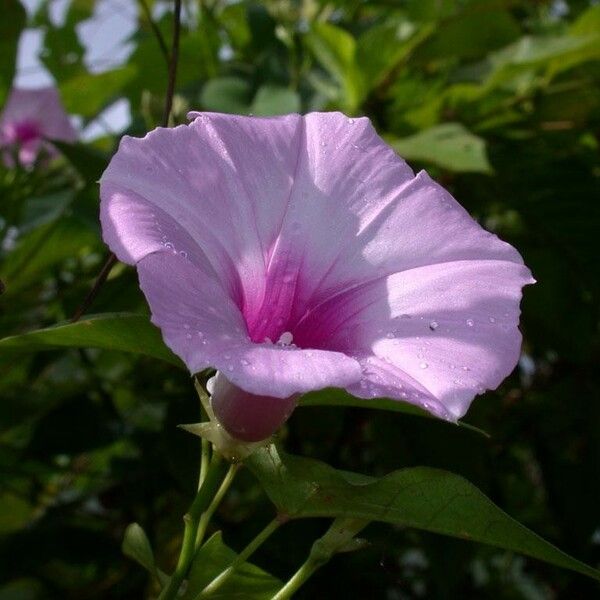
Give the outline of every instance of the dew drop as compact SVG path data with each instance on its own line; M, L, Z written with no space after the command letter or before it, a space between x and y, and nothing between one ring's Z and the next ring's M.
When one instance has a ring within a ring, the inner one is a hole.
M191 333L187 333L185 336L188 340L192 339L192 335Z
M429 326L430 330L435 331L438 327L439 325L437 321L431 321L429 324Z
M492 323L492 324L496 322L496 321L495 317L491 316L489 318L490 323Z
M474 322L473 319L467 319L466 322L467 326L472 327L474 326Z
M225 359L227 360L231 359L231 354L229 353L225 353L224 356Z
M422 369L426 369L428 368L428 364L425 362L421 362L419 365L420 368Z
M469 367L465 365L465 366L462 367L462 370L465 371L469 371L471 370L470 367Z
M386 333L386 338L391 339L395 338L395 333L391 331Z
M293 343L293 335L291 332L287 331L283 332L279 338L277 343L281 345L287 346Z
M240 364L242 364L244 366L249 366L250 364L250 362L246 359L242 359L244 358L240 359Z
M185 330L189 330L190 329L190 325L186 323L183 326L183 327Z
M207 380L206 384L206 388L209 394L211 395L214 393L214 389L216 380L216 375Z
M185 251L180 251L179 254L182 258L188 258L188 253Z
M283 282L285 283L289 283L293 282L294 278L293 275L288 275L290 274L283 276Z

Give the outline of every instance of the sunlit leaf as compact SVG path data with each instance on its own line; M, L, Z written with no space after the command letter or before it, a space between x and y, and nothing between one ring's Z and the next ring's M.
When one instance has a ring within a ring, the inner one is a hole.
M392 146L405 159L435 164L446 169L459 172L472 172L491 173L491 168L487 156L484 140L469 132L461 123L444 123L419 132L411 136L392 141Z
M181 363L164 344L158 329L145 316L126 313L113 313L87 317L75 323L67 323L0 340L0 357L15 356L19 354L63 348L97 348L138 354L162 360L181 367Z

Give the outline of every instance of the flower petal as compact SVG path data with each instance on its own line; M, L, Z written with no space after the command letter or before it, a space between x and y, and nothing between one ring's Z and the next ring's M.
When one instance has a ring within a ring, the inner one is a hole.
M228 380L249 393L282 398L327 387L343 387L358 381L362 374L357 361L341 353L322 350L304 350L267 343L255 344L249 339L242 313L228 295L212 272L177 253L162 250L146 255L138 264L140 285L150 304L153 322L161 328L166 344L184 360L191 372L196 372L208 366L214 367L226 374Z
M476 394L496 388L515 366L519 356L521 337L518 327L521 287L533 282L529 270L523 265L506 261L482 260L478 261L458 261L410 269L350 290L332 299L304 323L298 336L300 343L311 343L309 333L327 327L328 348L350 353L360 358L364 373L362 385L349 388L350 393L363 397L386 396L418 404L437 415L452 419L462 417Z
M133 217L126 223L117 223L113 211L124 214L129 196L135 201L138 211L147 215L161 211L162 235L166 235L170 244L173 224L178 224L207 258L231 294L235 295L245 315L252 315L261 305L264 294L268 256L277 234L292 183L299 144L298 115L268 120L208 114L190 125L168 129L158 128L141 139L123 137L118 151L101 179L101 194L105 224L119 230L121 254L131 261L139 261L155 241L142 241ZM156 240L150 226L145 235L151 240ZM121 209L113 209L112 204L121 204Z
M39 126L41 132L46 138L70 142L77 140L77 135L62 104L58 91L54 86L35 89L27 89L13 88L0 118L0 131L5 126L23 121L35 121Z

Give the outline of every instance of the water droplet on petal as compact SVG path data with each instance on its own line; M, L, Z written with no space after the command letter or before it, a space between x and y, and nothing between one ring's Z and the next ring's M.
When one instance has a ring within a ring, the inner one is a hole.
M419 365L420 368L422 369L426 369L428 368L428 364L425 362L421 362Z
M211 395L214 393L214 389L216 380L216 375L207 380L206 384L206 388L209 394Z
M282 333L277 343L281 345L285 345L286 346L292 344L293 340L293 335L291 332L287 331Z
M474 322L473 319L467 319L466 322L467 326L472 327L474 326Z
M395 333L393 331L389 331L391 332L386 333L386 338L391 339L395 338Z
M437 321L431 321L429 324L429 326L430 330L435 331L438 327L439 325Z
M495 317L491 316L489 318L490 323L495 323L496 321Z
M191 340L192 338L192 334L190 333L188 333L185 335L186 339Z

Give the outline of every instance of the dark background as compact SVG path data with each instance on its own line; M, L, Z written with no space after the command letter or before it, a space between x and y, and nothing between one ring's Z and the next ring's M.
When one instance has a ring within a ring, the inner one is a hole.
M584 1L561 2L504 0L306 1L225 2L185 2L179 75L174 105L175 121L183 122L187 108L258 114L337 109L370 116L378 130L416 168L426 167L485 226L518 248L539 282L525 291L522 324L524 343L521 365L499 390L476 399L465 420L490 436L421 417L363 409L310 407L298 408L283 435L286 450L322 459L339 468L377 475L409 465L438 466L464 475L515 518L586 563L597 566L600 556L600 413L598 237L600 233L600 5ZM145 526L163 569L172 568L179 548L182 516L194 491L199 442L174 426L198 420L198 406L189 376L150 359L97 350L66 350L16 356L0 352L0 600L51 598L144 598L152 595L152 585L143 569L120 554L124 528L134 520ZM106 255L99 237L97 179L119 138L105 134L49 168L30 172L0 169L0 276L8 287L0 299L0 338L69 319L90 287ZM578 575L493 548L385 525L372 525L364 532L371 545L358 553L337 556L310 581L298 598L404 598L583 599L598 597L598 585ZM140 13L129 56L121 65L90 74L76 27L93 13L95 0L72 0L63 25L52 24L45 2L26 24L44 31L42 61L57 83L67 110L89 123L117 99L128 99L133 117L127 133L140 135L160 123L167 78L163 55L140 4L111 0L115 11L126 6ZM272 517L272 509L249 472L242 471L213 522L237 551ZM323 521L286 524L257 554L255 562L285 580L303 560L312 542L327 526ZM131 268L116 267L93 305L92 312L148 311ZM16 41L27 19L16 0L3 0L0 30L0 103L13 78ZM158 10L156 24L170 45L173 13Z

